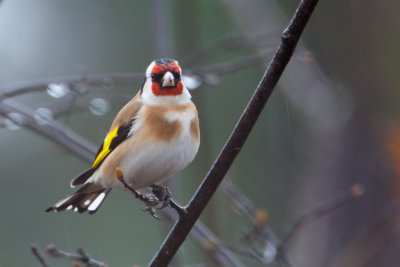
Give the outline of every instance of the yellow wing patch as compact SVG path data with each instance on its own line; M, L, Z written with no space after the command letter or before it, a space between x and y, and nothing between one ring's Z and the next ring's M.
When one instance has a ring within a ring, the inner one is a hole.
M96 168L99 163L111 152L110 147L112 141L117 135L119 127L116 127L108 133L103 143L102 149L97 155L92 165L92 168Z

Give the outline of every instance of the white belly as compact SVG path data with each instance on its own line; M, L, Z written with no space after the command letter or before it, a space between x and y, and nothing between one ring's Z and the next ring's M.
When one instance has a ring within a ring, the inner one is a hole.
M121 163L121 168L123 171L128 183L135 188L140 188L149 186L158 183L175 175L193 161L198 149L198 144L192 140L190 136L184 135L174 142L169 143L159 142L154 142L143 145L139 151L132 151Z

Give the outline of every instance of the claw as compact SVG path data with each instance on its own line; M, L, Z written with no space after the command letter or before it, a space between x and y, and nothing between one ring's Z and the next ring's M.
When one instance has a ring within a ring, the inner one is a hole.
M146 208L142 210L148 212L152 215L153 218L160 219L157 215L154 207L158 205L160 203L160 199L153 193L154 194L143 194L125 182L122 170L118 167L115 170L115 174L117 178L124 186L126 188L134 194L134 196L142 201L146 204Z
M182 215L185 214L185 210L179 206L171 199L172 195L168 187L165 187L157 185L151 185L152 193L144 194L135 189L125 182L123 172L119 167L115 167L115 174L118 180L123 184L125 188L132 192L134 196L142 201L146 204L146 208L142 211L149 212L153 218L160 219L156 213L156 209L163 209L169 205L177 211L180 216L184 216Z
M144 198L144 203L145 201L146 206L150 207L154 207L158 205L160 203L160 199L155 195L151 193L147 194L143 194Z
M159 199L159 203L157 203L161 205L156 209L162 209L166 207L170 204L170 201L172 196L171 192L168 187L165 187L157 185L153 185L151 186L153 194Z
M149 212L153 218L160 220L161 220L161 218L157 216L156 209L155 211L154 207L148 206L144 209L141 209L145 212Z

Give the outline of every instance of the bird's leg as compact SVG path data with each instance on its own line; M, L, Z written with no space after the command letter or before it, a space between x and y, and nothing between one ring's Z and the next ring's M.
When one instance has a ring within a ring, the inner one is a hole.
M162 209L169 205L171 200L172 194L168 187L157 185L153 184L155 185L151 185L152 191L152 192L159 200L161 205L157 208L159 209Z
M172 194L169 188L167 187L162 186L158 185L153 185L151 186L152 190L152 193L159 199L161 204L158 208L158 209L162 209L168 206L169 205L174 209L176 210L180 217L185 216L187 211L184 207L182 207L175 202L172 198Z
M117 178L124 186L126 188L134 194L134 196L142 201L146 204L146 209L145 207L144 211L148 211L152 216L153 217L157 219L161 219L157 216L155 206L157 206L160 202L159 198L153 193L154 194L143 194L135 189L125 182L124 177L122 170L118 167L116 168L115 169L115 174Z

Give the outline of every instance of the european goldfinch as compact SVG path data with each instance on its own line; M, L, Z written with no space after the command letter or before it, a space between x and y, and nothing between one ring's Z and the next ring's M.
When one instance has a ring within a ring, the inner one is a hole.
M99 149L90 169L84 172L70 182L71 188L82 184L81 189L61 200L46 210L58 212L65 210L73 210L80 213L88 212L90 215L96 212L107 195L112 188L125 189L124 185L116 178L116 170L122 171L126 183L135 189L149 187L175 175L192 162L199 148L200 136L198 114L195 106L191 100L191 96L181 79L181 69L177 61L169 58L162 58L154 61L148 66L144 83L140 91L119 112L112 123L108 133Z

